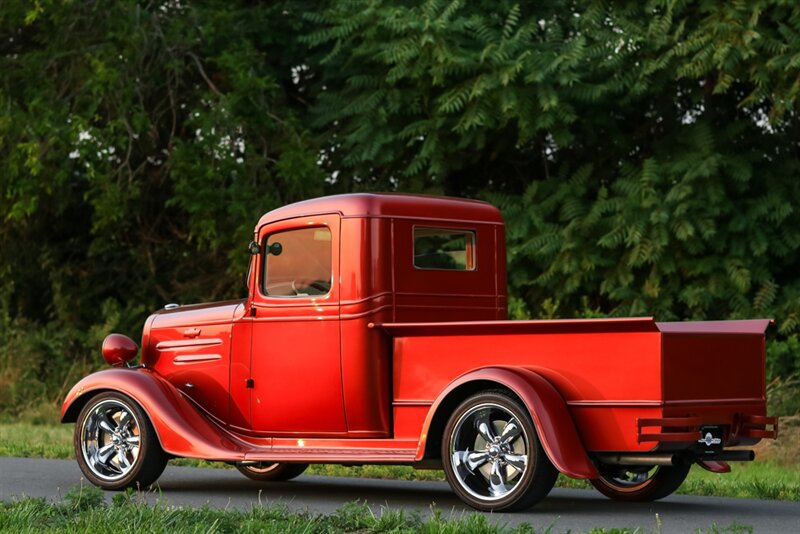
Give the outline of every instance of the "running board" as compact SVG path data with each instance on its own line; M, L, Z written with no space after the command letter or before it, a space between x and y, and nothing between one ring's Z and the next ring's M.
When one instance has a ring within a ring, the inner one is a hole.
M262 451L245 453L245 462L286 462L351 464L355 465L364 464L414 464L416 450L402 449L382 449L366 448L362 449L350 448L319 448L293 447L291 448L273 448Z

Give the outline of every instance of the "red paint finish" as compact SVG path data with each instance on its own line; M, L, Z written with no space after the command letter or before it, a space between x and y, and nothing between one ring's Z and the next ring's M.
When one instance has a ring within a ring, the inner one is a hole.
M231 416L229 412L229 377L231 365L231 338L232 324L244 314L244 301L231 301L211 305L191 306L159 312L149 324L147 335L148 343L144 349L142 361L146 367L152 369L191 399L206 412L224 425Z
M737 334L754 335L759 336L763 334L768 326L774 322L772 320L758 319L756 320L705 321L701 322L661 322L657 323L659 330L664 333L705 334Z
M206 417L189 399L156 373L145 369L109 369L89 375L76 384L67 395L62 410L62 422L74 422L82 406L94 394L109 390L118 391L131 397L141 405L154 425L162 447L167 452L177 456L223 460L244 459L244 454L254 446L247 447L226 433Z
M703 468L711 472L718 473L727 473L731 471L731 468L729 464L725 462L707 461L700 461L696 463Z
M452 222L459 221L504 224L499 210L487 203L478 201L434 196L384 193L383 194L359 193L322 197L299 202L273 210L262 216L256 227L258 228L268 223L285 219L306 217L323 214L337 213L346 218L352 217L364 219L369 218L411 219L419 221L427 221Z
M110 334L104 339L101 351L106 362L110 365L116 367L122 367L135 358L139 348L133 340L121 334Z
M561 472L576 478L597 477L594 453L687 450L693 448L702 425L722 426L725 446L748 445L777 434L777 420L766 416L764 373L766 320L658 324L651 318L538 321L507 321L504 225L498 209L482 202L414 195L356 193L310 200L268 212L257 223L253 235L263 251L251 257L247 299L157 311L147 319L142 336L142 369L113 369L88 376L71 390L62 409L63 421L73 421L86 399L99 391L116 390L131 396L148 413L164 449L173 455L220 460L419 464L439 460L437 444L451 410L468 395L487 388L504 388L516 394L529 411L548 457ZM136 345L112 334L102 348L113 364L123 362ZM463 236L466 244L415 251L415 236ZM720 471L723 465L707 461L705 467Z
M635 418L609 432L607 411L627 407L646 408L660 403L661 378L658 371L660 364L660 334L656 331L649 331L646 321L635 320L629 323L630 331L598 332L598 326L588 322L572 322L573 332L567 333L568 322L517 322L496 324L495 334L491 323L461 327L457 325L419 325L420 335L413 335L413 327L388 325L383 329L398 334L394 343L394 395L396 401L431 401L450 384L453 378L489 366L502 366L533 370L555 387L569 408L587 408L593 415L585 418L580 430L586 448L597 451L646 450L651 447L638 444ZM623 321L608 322L612 330L622 328ZM639 379L626 380L622 370ZM559 333L547 333L552 328Z
M475 233L477 244L476 270L449 270L423 269L414 266L413 249L413 229L422 225L413 219L400 219L394 222L393 231L395 244L393 257L395 278L394 291L396 306L395 322L412 321L475 321L496 319L501 313L498 309L497 280L493 277L486 276L486 271L496 272L495 243L494 224L481 224L474 222L448 221L445 225L431 221L430 225L445 226L450 230L461 230ZM424 227L430 227L425 222Z
M664 401L703 401L719 399L738 399L742 401L762 402L765 398L765 386L764 337L762 329L761 333L665 333L662 340L664 357L663 374ZM686 373L687 368L695 369L695 373ZM715 375L724 379L710 380Z
M252 331L250 376L255 383L251 393L251 428L255 432L271 435L292 435L321 436L333 434L345 435L347 431L342 396L342 378L340 344L338 267L332 270L330 292L320 295L272 296L264 293L263 270L263 256L259 256L250 307L251 311ZM339 215L320 215L312 218L282 220L259 228L258 241L263 243L273 235L285 245L281 256L266 256L281 261L292 256L293 250L289 236L294 231L309 229L321 237L318 241L311 240L319 250L325 250L333 266L339 266ZM326 269L316 268L320 273Z
M339 320L341 336L342 393L347 415L348 432L355 436L387 437L391 435L391 412L388 402L391 397L391 342L383 333L368 329L367 324L393 320L395 305L392 271L381 260L392 256L392 220L385 218L364 219L347 217L341 219L341 304Z
M434 403L423 425L422 439L417 450L417 460L422 460L426 442L429 435L433 416L441 404L453 390L469 382L486 381L507 387L521 399L531 414L545 452L557 469L566 475L576 478L597 478L598 472L587 456L563 399L553 385L537 373L521 368L488 367L471 372L458 378L445 388Z

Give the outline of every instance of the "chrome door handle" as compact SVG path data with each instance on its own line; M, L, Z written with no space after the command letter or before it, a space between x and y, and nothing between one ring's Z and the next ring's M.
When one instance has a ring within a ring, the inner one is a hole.
M198 328L187 328L183 333L184 337L194 338L198 336L201 332L202 331Z

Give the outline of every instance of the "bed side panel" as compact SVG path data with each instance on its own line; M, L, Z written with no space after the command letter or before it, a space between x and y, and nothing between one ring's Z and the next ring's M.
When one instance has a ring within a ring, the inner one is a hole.
M396 337L394 341L393 386L395 413L431 403L444 388L457 377L474 370L489 366L521 367L536 371L554 385L564 399L573 414L579 411L576 422L585 447L589 450L647 450L653 445L639 444L636 439L636 417L652 417L657 415L661 405L660 332L627 332L595 333L491 335L429 336ZM422 420L415 424L402 414L405 427L421 428ZM611 421L615 422L613 427L605 426Z

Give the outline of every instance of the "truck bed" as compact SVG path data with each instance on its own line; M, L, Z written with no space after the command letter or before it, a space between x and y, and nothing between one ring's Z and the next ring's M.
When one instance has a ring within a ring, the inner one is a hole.
M700 425L722 425L726 430L726 445L754 443L760 436L758 423L765 412L765 332L770 320L668 323L659 323L650 318L627 319L429 323L400 323L372 325L387 332L393 339L393 409L396 437L419 434L426 411L453 378L488 365L523 367L541 374L557 388L568 407L586 449L593 452L654 450L686 445L698 440Z

